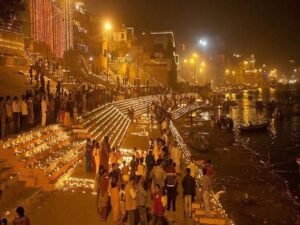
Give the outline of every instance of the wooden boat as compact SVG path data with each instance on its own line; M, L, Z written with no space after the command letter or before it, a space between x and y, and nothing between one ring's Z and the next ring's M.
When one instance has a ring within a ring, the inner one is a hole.
M262 131L266 130L269 126L270 124L266 122L266 123L252 125L246 126L240 126L239 129L240 131L245 132L258 131Z

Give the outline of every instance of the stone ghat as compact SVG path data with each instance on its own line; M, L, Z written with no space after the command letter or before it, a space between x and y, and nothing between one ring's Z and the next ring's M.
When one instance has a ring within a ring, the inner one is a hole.
M0 143L0 147L4 154L4 159L8 161L13 169L8 171L17 171L9 173L2 169L4 174L2 179L15 178L25 181L28 187L40 187L47 190L51 190L55 188L57 183L63 182L72 172L84 155L85 140L81 139L88 137L101 142L105 135L110 136L110 142L112 146L119 146L122 141L131 122L131 120L126 116L128 108L135 108L135 115L139 115L146 113L147 107L153 100L157 100L157 96L148 96L139 98L124 100L102 106L92 111L85 114L81 117L81 124L74 126L72 130L68 130L57 124L35 129L30 131L5 140Z
M109 135L111 146L119 146L131 122L127 115L127 110L132 107L135 111L135 116L139 116L147 112L147 105L150 105L153 100L158 100L158 96L148 96L137 98L124 100L105 105L83 115L80 119L81 123L77 126L73 128L78 138L85 138L89 137L98 141L101 142L104 136Z

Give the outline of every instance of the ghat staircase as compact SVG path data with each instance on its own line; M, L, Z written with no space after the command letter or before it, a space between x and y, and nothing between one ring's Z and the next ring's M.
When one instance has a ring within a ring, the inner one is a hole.
M26 182L26 186L31 187L41 187L47 190L51 190L69 174L82 158L84 154L85 138L89 137L101 142L104 136L109 136L111 145L116 146L120 145L131 122L127 115L127 109L132 107L135 111L135 115L138 116L146 112L147 105L151 103L156 97L148 96L139 98L124 100L102 106L81 116L81 123L72 129L67 129L62 126L57 124L35 129L12 137L0 143L0 150L5 161L0 161L0 171L1 187L16 179ZM11 163L10 168L5 162Z

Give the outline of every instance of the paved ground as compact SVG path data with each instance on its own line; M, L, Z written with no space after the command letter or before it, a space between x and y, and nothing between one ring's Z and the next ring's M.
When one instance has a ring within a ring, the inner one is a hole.
M111 212L106 223L101 223L97 217L96 212L96 199L94 195L90 194L85 194L77 192L70 192L54 191L56 192L43 193L30 204L27 209L28 214L30 217L32 224L54 225L83 225L110 224L114 224L111 220ZM132 133L136 133L145 130L139 126L141 125L131 125L123 142L122 147L129 148L135 147L147 149L148 137L146 136L140 136L132 135ZM182 225L186 224L188 225L193 223L188 219L186 220L183 215L183 209L181 189L179 187L179 194L177 198L177 213L167 213L167 217L173 221L170 225L175 224ZM76 170L73 176L82 178L83 177L92 179L93 175L84 173L83 162ZM158 133L158 129L149 130L147 125L144 129L149 132L151 136L157 137Z

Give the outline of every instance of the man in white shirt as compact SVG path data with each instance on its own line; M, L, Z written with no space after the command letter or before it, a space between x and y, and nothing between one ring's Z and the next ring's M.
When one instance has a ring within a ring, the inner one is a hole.
M168 128L168 122L166 118L165 118L161 125L162 126L162 130L167 130Z
M180 150L176 141L174 141L174 143L171 149L171 153L169 154L172 156L170 156L174 163L175 161L176 165L176 173L179 174L180 174L181 170L180 171L181 165L180 166L181 162L180 164L181 157L181 153Z
M21 103L20 102L21 110L21 126L22 130L26 130L27 129L28 115L28 108L27 101L25 96L22 96Z
M20 124L20 111L21 113L20 105L19 101L17 97L14 97L14 99L12 103L13 120L14 124L14 133L18 133L19 132Z

